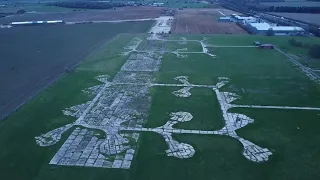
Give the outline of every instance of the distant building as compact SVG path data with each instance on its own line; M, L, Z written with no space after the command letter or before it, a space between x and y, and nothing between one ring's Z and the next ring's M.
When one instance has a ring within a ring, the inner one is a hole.
M259 46L258 44L258 48L267 49L274 49L274 45L270 44L260 44Z
M246 17L248 16L241 16L234 14L233 13L232 18L239 22L245 21L256 22L256 18L251 16Z
M13 26L26 25L30 25L33 23L30 21L26 22L12 22L9 24Z
M293 35L299 33L303 33L305 32L303 28L294 26L280 26L270 25L269 23L265 23L265 22L263 23L249 23L246 25L248 30L252 33L255 34L263 34L263 35L267 34L268 30L272 30L273 31L275 35Z
M259 19L255 18L249 18L240 22L244 24L252 23L256 23L260 21Z
M219 17L218 21L221 22L232 22L232 21L230 17Z
M13 26L25 26L38 25L42 25L57 24L62 24L65 22L62 20L53 20L51 21L32 21L16 22L11 22L10 25Z
M164 3L156 3L156 2L151 5L153 6L160 6L160 7L164 6Z
M62 20L53 20L51 21L44 21L45 23L50 24L62 24L66 23Z

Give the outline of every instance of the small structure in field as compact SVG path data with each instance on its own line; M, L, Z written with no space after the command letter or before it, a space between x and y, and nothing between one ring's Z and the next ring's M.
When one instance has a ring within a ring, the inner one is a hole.
M260 46L262 44L258 41L255 41L253 44L256 46Z
M274 49L274 45L272 44L261 44L257 46L259 47L257 48L266 49Z
M221 22L232 22L232 21L230 17L219 17L218 21Z

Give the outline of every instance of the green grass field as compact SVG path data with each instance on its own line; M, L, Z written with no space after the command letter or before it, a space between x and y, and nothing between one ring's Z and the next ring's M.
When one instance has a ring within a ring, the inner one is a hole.
M137 158L139 163L137 179L276 179L317 179L320 175L316 169L320 167L316 155L320 150L316 143L320 135L311 124L319 124L317 120L320 116L320 112L308 112L297 110L264 110L233 108L231 112L242 113L254 118L256 122L237 131L239 135L271 149L274 154L268 162L259 164L247 161L239 152L241 148L240 144L236 141L227 137L200 135L177 135L176 138L181 141L195 146L197 154L192 158L185 160L174 159L163 155L166 145L160 136L149 133L144 133L142 138L140 152ZM180 59L171 54L167 54L163 60L159 78L159 82L173 83L173 77L180 75L188 75L191 83L204 84L214 84L218 76L230 77L231 83L222 90L239 94L242 98L236 101L237 104L248 104L306 106L320 107L319 86L310 81L306 76L293 67L282 55L275 51L252 48L226 48L212 48L212 52L218 57L214 59L205 55L188 55L188 58ZM203 100L192 101L193 95L182 105L177 109L191 111L184 106L192 106L196 111L199 106L208 105L212 108L211 112L216 115L205 116L196 112L191 113L198 119L191 122L186 122L184 127L178 126L182 128L197 127L196 129L207 129L198 123L208 124L209 129L220 128L221 114L213 110L218 107L213 104L216 100L207 97L207 93L204 91L200 94L193 92L197 98L203 97ZM176 102L180 104L181 100L158 88L155 93L148 124L161 124L157 119L164 119L159 112L163 111L162 115L172 105L171 111L176 111L177 107ZM207 42L217 45L246 45L255 39L270 41L275 39L250 36L237 37L217 36L212 35ZM203 106L202 112L208 112ZM239 42L240 37L244 42ZM209 118L206 122L203 118ZM215 126L211 125L215 121ZM171 99L167 99L168 95Z
M308 58L309 59L307 62L305 57L309 56L307 48L299 47L292 46L288 41L293 38L300 42L304 44L309 44L311 45L320 43L320 39L313 37L299 37L281 36L277 36L271 37L255 35L257 36L247 36L239 35L233 34L235 35L212 35L206 42L211 45L222 46L228 45L237 46L248 46L253 45L253 41L258 41L262 43L270 43L275 45L286 52L295 55L301 63L311 68L316 68L314 69L320 68L320 59ZM186 34L182 36L189 39L198 40L202 40L203 36L201 35L192 35ZM181 35L172 35L169 39L176 40L181 40Z
M129 57L119 55L127 44L135 37L143 39L148 36L144 34L120 34L101 50L92 54L74 71L65 76L37 96L16 112L0 123L0 179L25 180L54 180L58 179L97 180L107 179L118 180L192 180L196 179L229 180L254 180L258 179L267 180L271 179L278 180L290 179L295 180L306 179L315 180L320 178L320 146L318 145L320 134L318 130L320 111L271 109L231 108L230 112L243 114L255 120L254 122L236 131L238 135L262 147L268 148L273 154L267 162L257 163L248 160L242 155L243 147L237 140L226 136L195 134L174 134L173 138L180 142L188 143L194 147L196 153L192 158L183 159L167 156L165 152L168 147L161 135L151 132L142 132L139 141L139 145L130 169L112 169L81 167L72 167L51 165L47 164L73 130L68 130L58 144L47 147L38 147L33 137L76 120L62 114L61 110L67 107L88 101L94 97L85 95L80 90L100 83L94 79L97 75L108 74L111 80ZM236 93L241 97L233 103L243 105L297 106L320 107L320 86L308 78L305 74L295 67L281 54L275 50L261 49L246 47L209 47L209 52L215 54L215 58L203 53L191 53L183 58L169 52L163 53L160 70L156 74L156 83L180 83L173 79L178 76L188 76L190 83L202 85L213 85L218 82L218 77L227 77L231 80L219 91ZM191 96L187 98L179 98L171 93L180 87L162 87L154 86L148 90L152 96L152 101L145 127L157 127L166 123L171 112L184 111L192 114L193 120L174 125L174 128L196 130L220 130L225 124L218 100L212 89L201 87L195 87L190 90ZM266 43L274 43L286 52L293 53L298 49L288 46L288 37L268 37L245 35L206 35L205 44L218 46L251 45L253 41L260 41ZM185 44L174 41L162 42L143 40L136 50L149 51L152 47L156 50L174 51L185 48L189 51L202 51L202 45L196 41L189 41ZM183 35L186 39L202 40L204 35ZM176 35L170 35L168 39L181 39ZM317 39L303 39L303 41L319 42Z

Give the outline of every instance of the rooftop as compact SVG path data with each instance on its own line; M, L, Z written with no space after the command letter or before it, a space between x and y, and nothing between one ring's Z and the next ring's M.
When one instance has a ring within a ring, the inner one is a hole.
M54 20L50 21L32 21L18 22L12 22L11 25L17 25L32 24L36 24L51 23L61 23L64 21L60 20Z
M219 17L219 19L232 19L229 17Z
M249 22L250 26L254 27L258 30L262 31L265 30L269 30L271 28L275 31L304 31L304 29L300 27L292 26L273 26L267 23L263 22L264 23L250 23Z
M27 24L32 24L34 22L30 21L25 21L27 22L13 22L10 24L14 25Z
M248 17L240 16L237 15L233 17L237 18L235 19L242 20L255 19L255 18L251 16Z

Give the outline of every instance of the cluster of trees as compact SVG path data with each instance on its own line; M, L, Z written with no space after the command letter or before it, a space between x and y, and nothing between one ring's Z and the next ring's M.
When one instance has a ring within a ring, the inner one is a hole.
M267 11L270 12L279 12L296 13L312 13L317 14L315 13L320 13L320 7L302 7L304 6L298 7L281 6L271 6L267 8Z
M296 39L293 38L289 40L289 44L296 47L302 47L305 45L301 42L296 40Z
M271 6L262 4L254 3L249 3L244 5L251 10L257 11L270 12L279 12L296 13L311 13L315 14L320 13L320 6L310 6L312 7L307 6L303 6L303 4L300 6Z
M289 44L291 44L291 45L296 47L305 48L309 50L308 52L311 57L314 58L320 58L320 45L316 44L305 44L301 42L296 40L296 39L293 38L289 40Z
M267 36L274 36L275 34L272 28L268 29L268 31L266 33Z
M26 13L26 10L22 9L19 10L15 13L18 14L22 14Z
M309 48L309 52L310 56L316 58L320 58L320 45L315 44L313 45Z
M0 18L2 18L13 14L15 13L7 12L9 13L5 12L0 12Z
M310 32L315 35L315 36L320 37L320 27L316 26L309 26L309 32Z
M55 6L68 8L83 9L108 9L116 7L122 7L126 5L122 3L116 3L98 2L75 2L71 1L69 2L61 2L47 3L48 6Z

